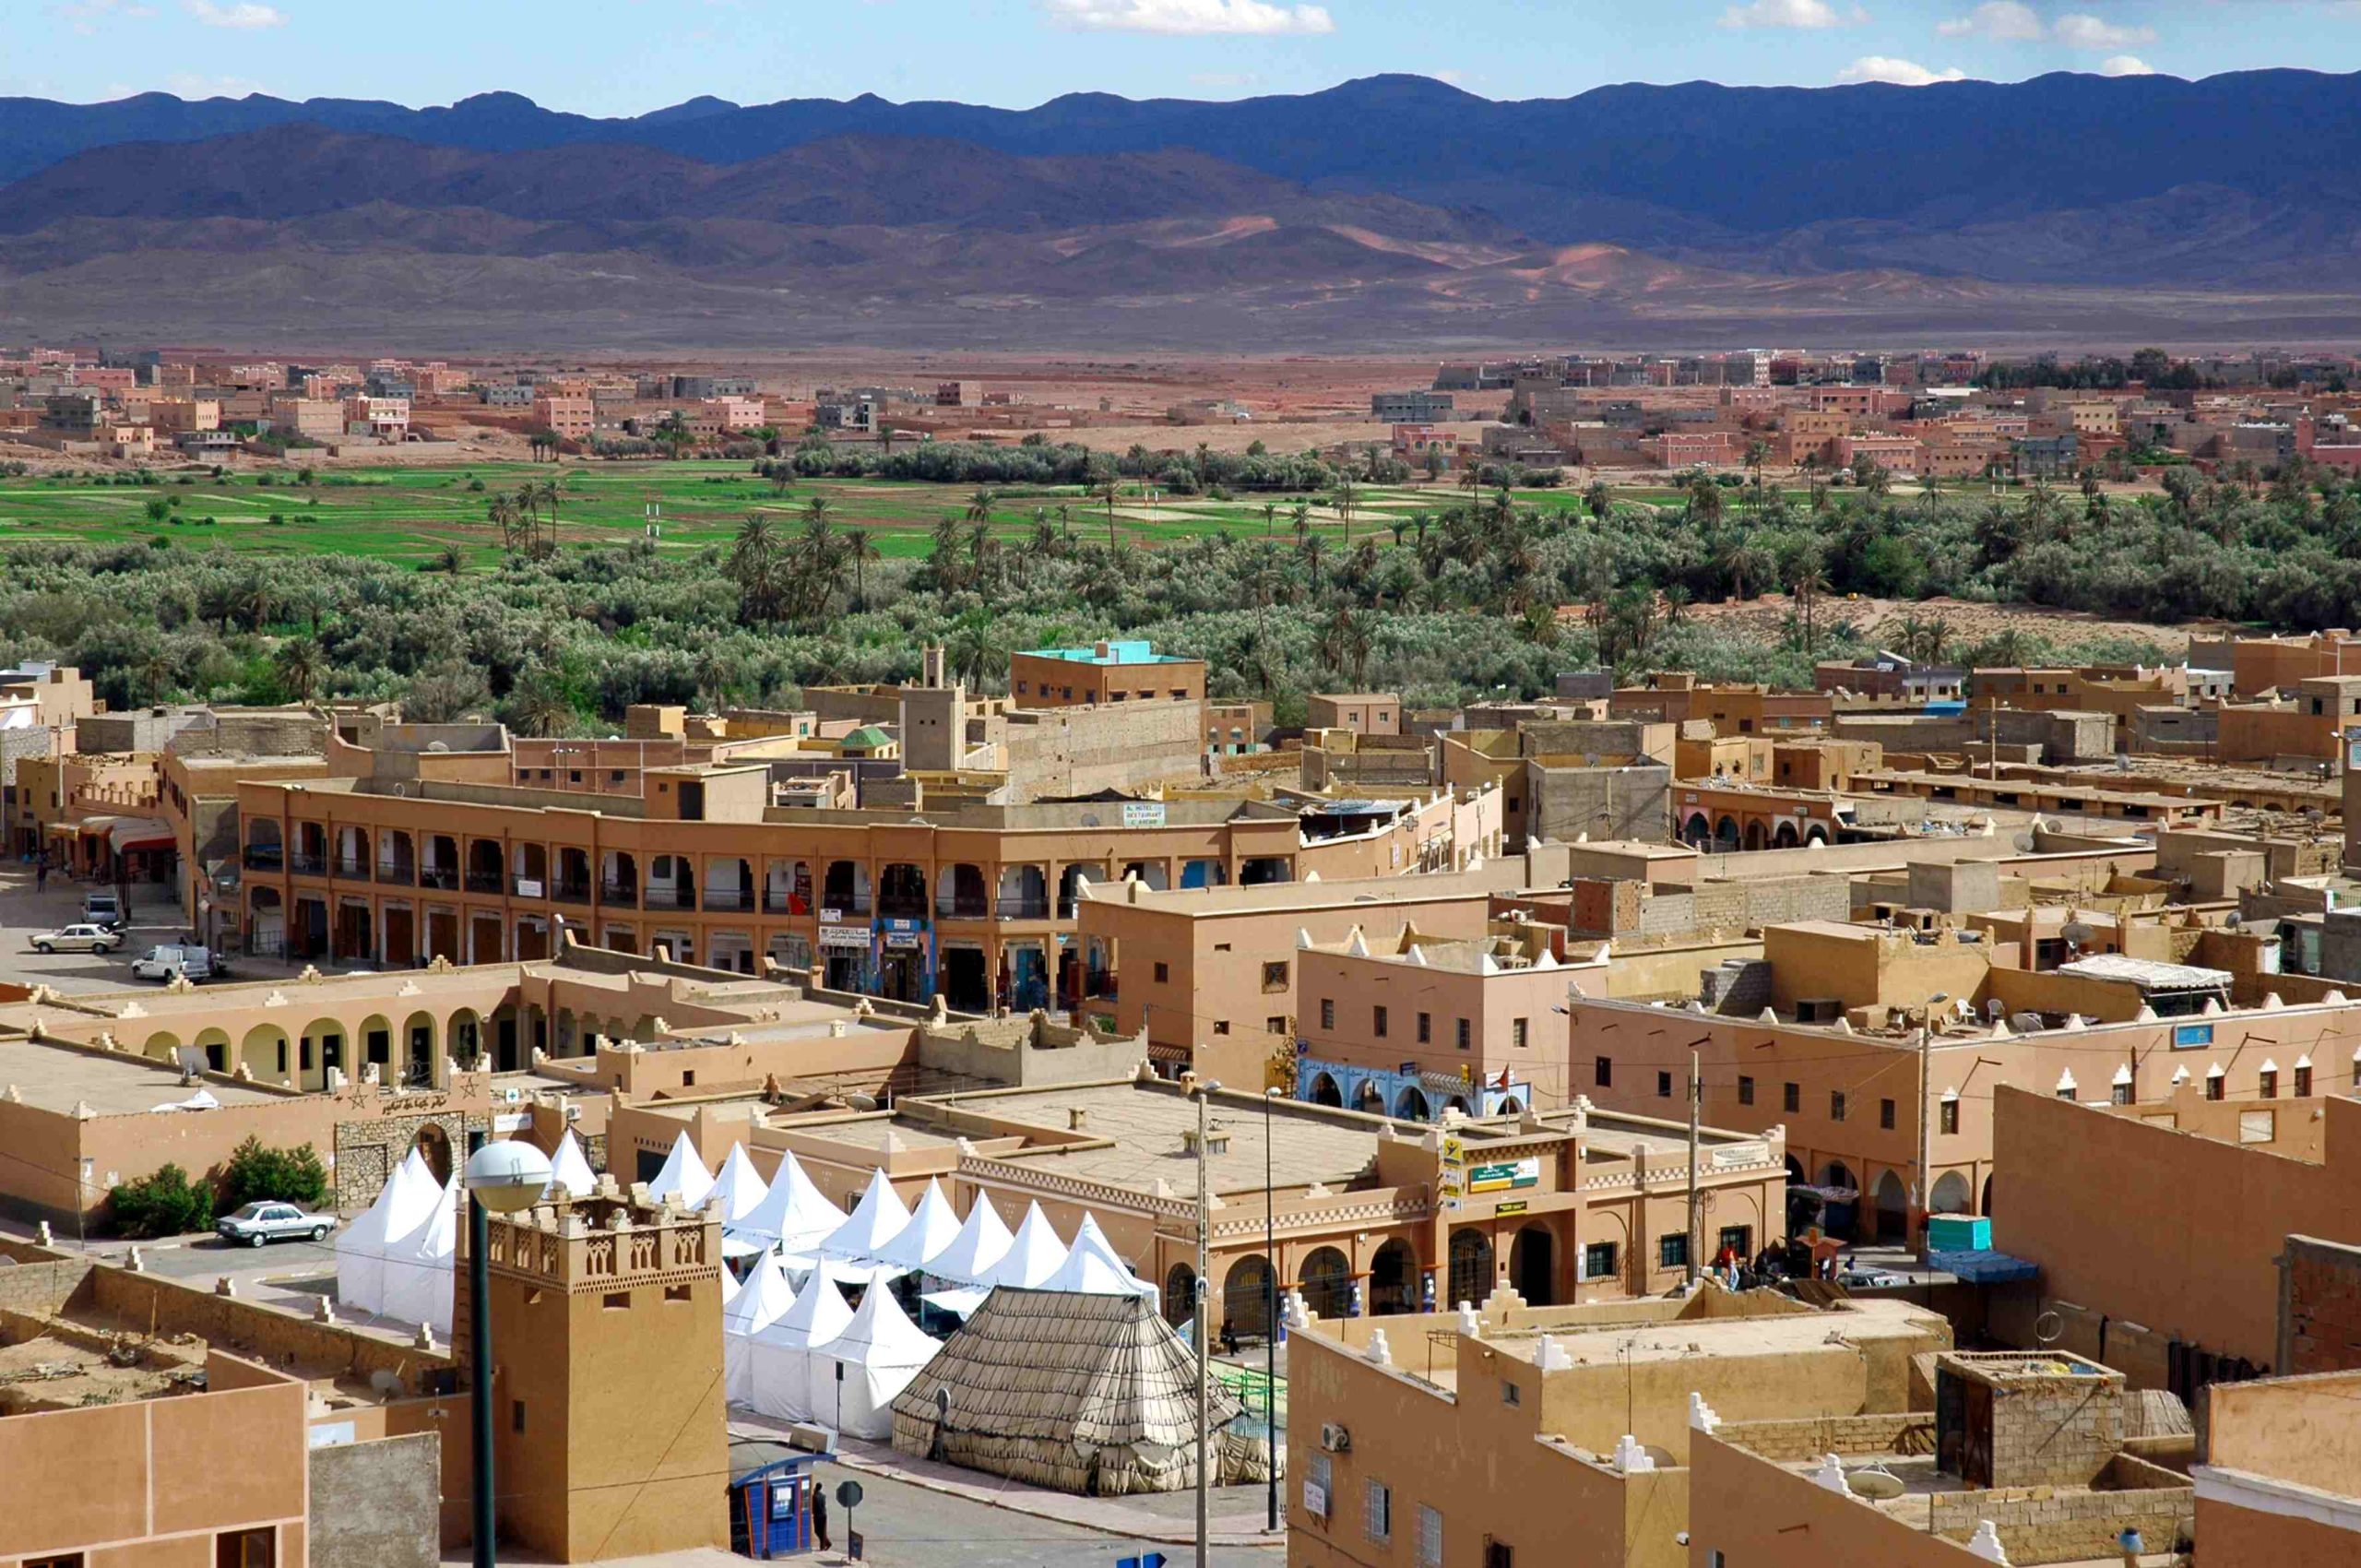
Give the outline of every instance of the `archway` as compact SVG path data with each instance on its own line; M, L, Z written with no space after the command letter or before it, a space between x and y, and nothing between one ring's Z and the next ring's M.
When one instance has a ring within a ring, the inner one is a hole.
M1806 845L1826 845L1829 841L1829 836L1825 829L1818 826L1813 826L1807 830L1805 837Z
M1323 1319L1340 1319L1346 1315L1349 1304L1350 1265L1345 1253L1333 1246L1314 1249L1306 1258L1299 1274L1299 1289L1308 1312Z
M345 1053L345 1025L333 1017L320 1017L304 1026L299 1038L297 1066L301 1087L316 1089L326 1087L328 1070L334 1068L355 1079L361 1075L361 1059Z
M1453 1232L1448 1242L1447 1306L1453 1307L1464 1304L1479 1306L1490 1296L1494 1284L1494 1251L1489 1238L1478 1229L1462 1229Z
M422 1084L433 1084L439 1066L433 1016L423 1011L414 1011L406 1020L403 1028L406 1054L406 1080Z
M481 1018L473 1009L462 1008L452 1014L445 1033L449 1053L459 1062L471 1062L481 1054L483 1043Z
M453 1150L448 1134L438 1123L427 1122L421 1125L414 1140L414 1146L439 1182L448 1183L453 1168Z
M1474 1109L1465 1095L1453 1094L1445 1103L1445 1111L1457 1111L1461 1115L1471 1116L1475 1114Z
M1220 1325L1240 1338L1266 1338L1270 1332L1274 1275L1267 1259L1258 1254L1239 1259L1230 1268L1225 1281L1220 1307Z
M1734 816L1725 814L1719 818L1715 826L1714 841L1716 849L1725 852L1738 849L1741 838L1739 826Z
M1994 1213L1992 1180L1988 1175L1983 1182L1981 1213L1984 1218L1992 1218Z
M1530 1224L1522 1229L1513 1239L1510 1260L1511 1284L1529 1306L1545 1306L1554 1304L1556 1273L1554 1235L1545 1225Z
M1499 1103L1495 1114L1504 1116L1521 1116L1525 1108L1517 1096L1511 1095L1503 1098Z
M205 1052L208 1070L217 1073L227 1073L231 1069L229 1058L231 1043L226 1031L218 1028L208 1028L199 1031L192 1044Z
M143 1048L143 1054L150 1059L176 1064L176 1054L181 1045L179 1038L170 1031L160 1031L149 1036Z
M289 1037L283 1029L274 1025L258 1025L248 1031L240 1046L239 1058L255 1078L280 1082L287 1081L290 1075L291 1059Z
M1408 1245L1398 1238L1385 1241L1371 1259L1368 1294L1370 1314L1373 1316L1411 1313L1418 1306L1416 1259Z
M389 1086L403 1081L404 1056L390 1019L385 1016L372 1014L361 1022L355 1035L355 1060L358 1064L374 1063L379 1066L381 1078Z
M1822 1166L1819 1185L1832 1189L1857 1190L1857 1182L1848 1166L1840 1160L1830 1160Z
M1957 1170L1945 1172L1937 1182L1930 1194L1930 1211L1937 1214L1964 1214L1969 1212L1973 1192L1967 1178Z
M1798 841L1795 826L1792 822L1783 821L1779 825L1773 837L1773 847L1780 849L1789 849L1797 847Z
M1355 1097L1354 1109L1364 1113L1383 1116L1386 1112L1386 1108L1381 1092L1373 1080L1364 1079Z
M1785 1165L1788 1182L1792 1185L1808 1184L1806 1173L1802 1165L1793 1155L1785 1157Z
M1335 1108L1342 1108L1343 1102L1340 1089L1333 1075L1325 1072L1315 1075L1311 1087L1310 1099L1312 1104Z
M1892 1170L1882 1171L1875 1185L1876 1233L1879 1241L1894 1241L1905 1238L1908 1231L1908 1196L1904 1183Z
M1762 823L1758 820L1747 823L1744 832L1744 849L1749 851L1760 851L1767 846L1767 837Z
M1703 851L1710 843L1713 836L1710 821L1702 812L1689 816L1681 833L1681 839L1692 848Z
M1397 1099L1394 1113L1396 1117L1406 1120L1426 1121L1431 1119L1431 1108L1426 1094L1416 1086L1405 1088Z
M1163 1282L1162 1301L1163 1315L1173 1327L1185 1333L1192 1319L1194 1305L1195 1272L1187 1263L1175 1263L1168 1272Z

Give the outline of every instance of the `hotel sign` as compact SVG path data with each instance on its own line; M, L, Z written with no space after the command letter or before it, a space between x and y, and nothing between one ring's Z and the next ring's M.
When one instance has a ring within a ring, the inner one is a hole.
M825 948L867 948L871 943L871 932L867 926L822 924L818 930L819 945Z

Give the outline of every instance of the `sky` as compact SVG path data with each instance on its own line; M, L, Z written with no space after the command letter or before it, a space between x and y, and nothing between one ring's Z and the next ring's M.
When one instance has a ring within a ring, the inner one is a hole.
M520 92L549 107L606 116L642 113L706 93L749 104L798 97L940 99L1024 108L1069 91L1216 99L1314 90L1383 71L1432 75L1491 99L1564 97L1607 82L1691 80L1811 86L1872 79L1912 85L1963 77L2010 81L2057 70L2190 76L2276 65L2361 70L2360 0L1 0L0 93L92 101L148 90L206 96L354 97L430 106L493 89Z

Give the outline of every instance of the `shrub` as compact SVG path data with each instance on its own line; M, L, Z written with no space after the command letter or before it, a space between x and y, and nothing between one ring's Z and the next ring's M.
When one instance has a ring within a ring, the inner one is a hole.
M192 1182L184 1170L176 1164L166 1164L148 1177L114 1186L109 1194L117 1230L132 1238L163 1237L209 1229L215 1216L213 1194L203 1182Z
M308 1207L319 1206L326 1197L327 1181L322 1161L309 1144L291 1149L265 1147L251 1134L235 1148L220 1172L221 1206L231 1211L251 1202L269 1200L292 1203Z

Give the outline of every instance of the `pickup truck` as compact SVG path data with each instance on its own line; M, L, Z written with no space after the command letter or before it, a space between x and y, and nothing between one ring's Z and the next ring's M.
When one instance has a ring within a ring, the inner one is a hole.
M30 938L30 944L35 951L45 954L65 951L81 951L94 953L109 953L120 948L125 939L120 932L109 930L101 924L78 922L67 925L54 932L37 934Z
M260 1247L269 1241L283 1240L322 1241L337 1224L332 1215L308 1214L290 1203L257 1200L217 1220L215 1229L226 1243Z
M134 978L168 982L179 978L185 978L193 981L211 979L219 971L209 950L204 946L171 944L152 947L131 964Z

